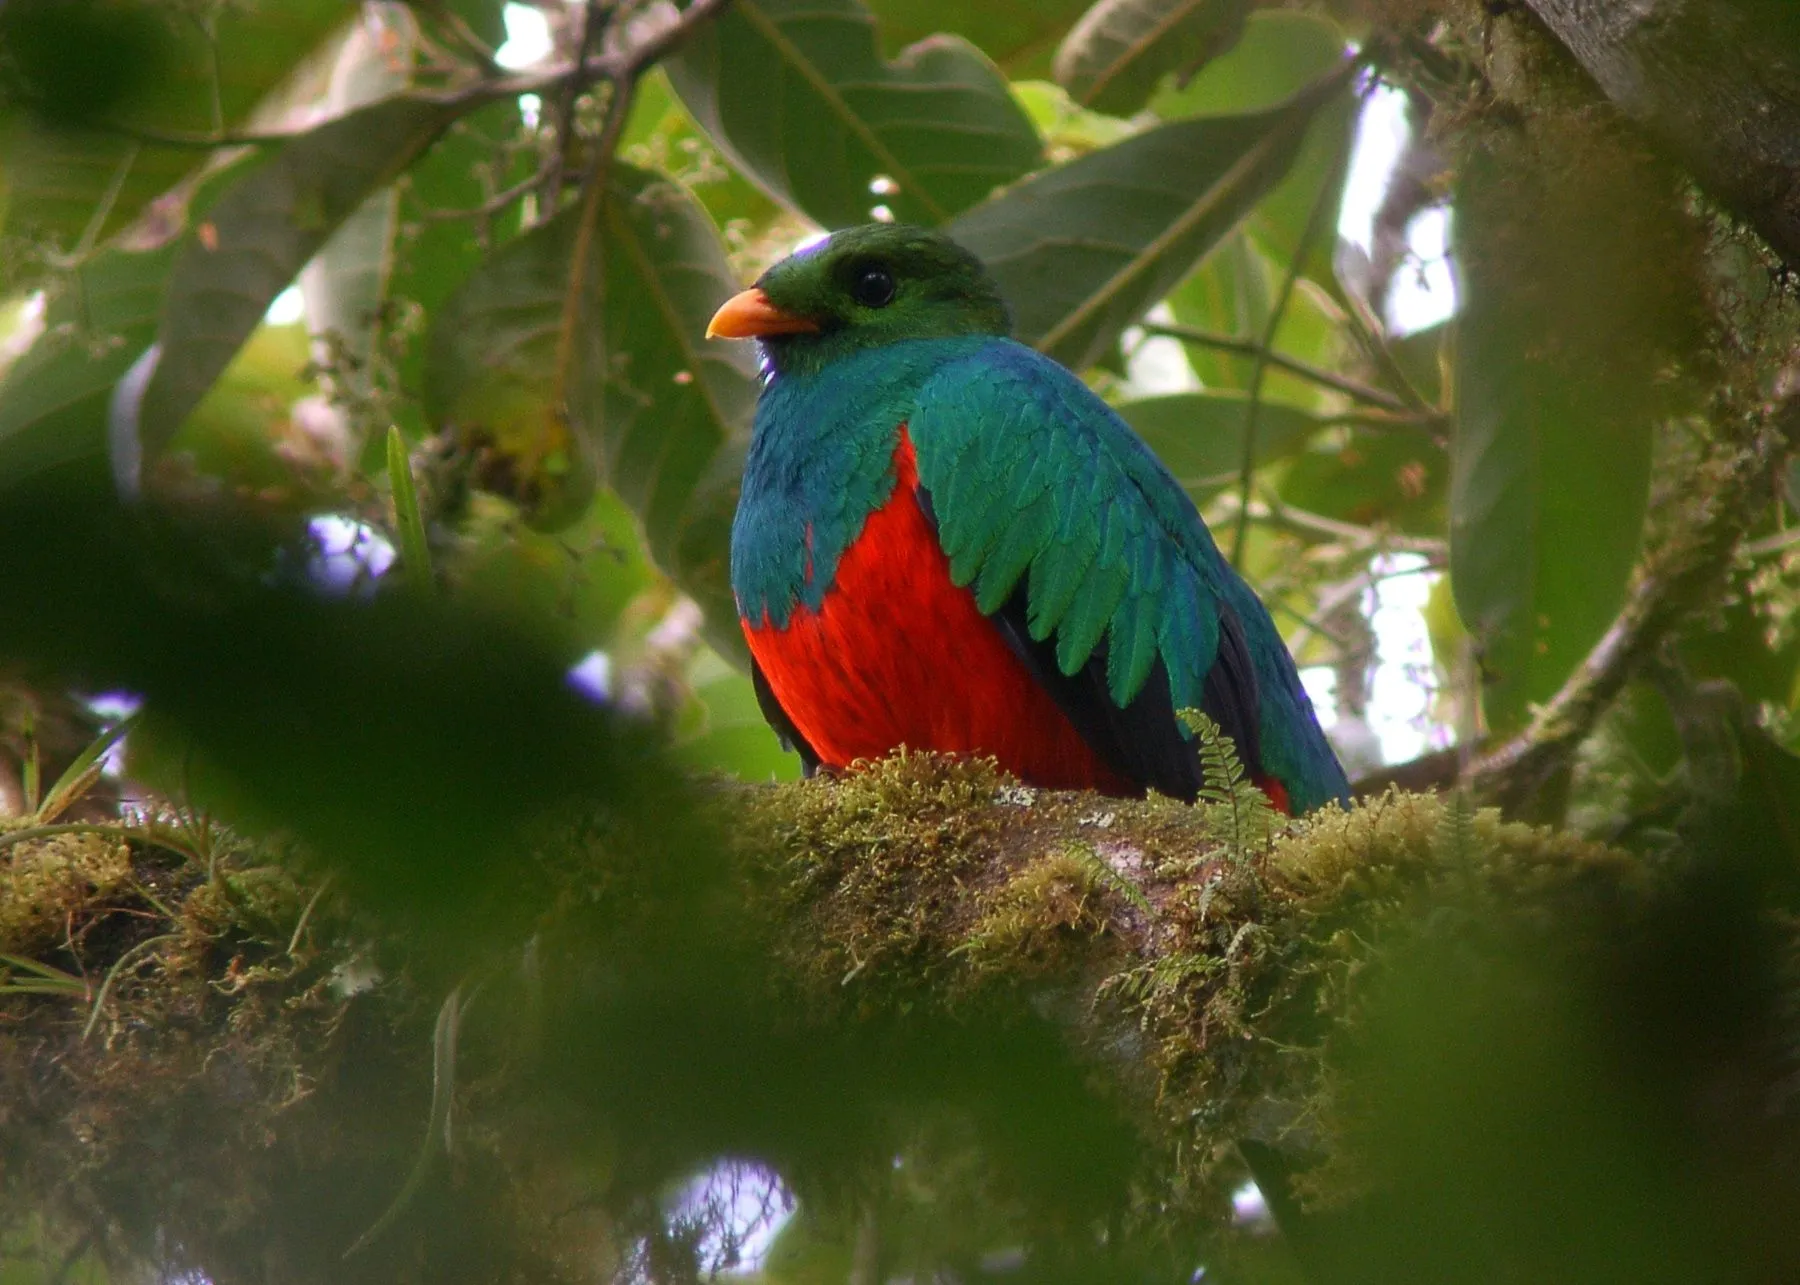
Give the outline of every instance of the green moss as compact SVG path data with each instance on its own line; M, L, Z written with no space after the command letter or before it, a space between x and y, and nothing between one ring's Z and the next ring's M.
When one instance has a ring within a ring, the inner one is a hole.
M1094 866L1097 859L1090 850L1071 845L1033 859L996 890L983 897L983 908L958 949L977 968L1004 969L1015 972L1042 972L1071 957L1082 941L1098 937L1108 925L1103 905L1108 889Z
M108 903L131 877L130 849L117 838L100 834L66 833L35 840L20 841L0 850L0 953L30 957L60 941L76 925L87 921L92 907Z
M923 1004L952 1014L1024 984L1054 983L1082 1016L1070 1038L1078 1044L1116 1048L1120 1031L1138 1031L1148 1072L1145 1121L1187 1202L1214 1203L1237 1177L1229 1146L1238 1136L1268 1135L1325 1146L1337 1129L1328 1050L1357 1005L1358 977L1434 902L1468 894L1547 903L1584 886L1625 889L1642 880L1635 862L1615 851L1554 831L1504 822L1491 810L1457 812L1436 796L1399 794L1278 824L1265 854L1239 857L1220 841L1235 832L1222 808L1022 790L988 765L914 755L889 760L839 779L801 783L760 793L738 845L783 956L819 1021L840 1021L845 1007L873 1016Z

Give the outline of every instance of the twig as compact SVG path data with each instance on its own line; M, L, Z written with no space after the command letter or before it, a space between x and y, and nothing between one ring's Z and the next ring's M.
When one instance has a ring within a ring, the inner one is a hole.
M1147 334L1163 336L1224 352L1251 358L1260 356L1270 365L1308 381L1344 394L1363 403L1400 414L1413 413L1413 408L1401 398L1385 391L1313 365L1282 352L1266 349L1255 339L1229 336L1178 323L1167 323L1145 320L1139 324ZM1436 423L1445 418L1440 412L1432 412L1430 418Z
M1783 551L1800 543L1800 527L1792 527L1785 530L1779 531L1753 541L1746 542L1742 547L1743 554L1752 558L1762 557Z
M608 75L613 87L602 127L582 182L582 206L576 240L572 252L559 327L554 367L552 405L566 409L568 383L573 361L575 322L586 291L587 264L612 161L629 118L638 80L647 69L686 39L702 23L724 9L731 0L696 0L671 25L629 52ZM602 280L591 303L596 310L604 308L604 284Z
M1376 366L1385 380L1398 391L1406 407L1419 414L1436 416L1441 420L1448 417L1420 393L1393 355L1380 331L1378 321L1366 311L1366 306L1353 290L1345 294L1349 305L1344 311L1353 336L1366 355Z
M702 26L729 6L731 0L696 0L653 36L634 46L585 57L578 65L573 60L527 73L481 78L457 87L413 90L381 101L403 98L455 108L473 108L494 101L526 95L544 95L573 81L580 89L604 80L616 83L641 77L645 70L674 51ZM255 133L218 131L208 134L161 130L117 121L99 120L90 127L163 146L208 149L242 146L279 145L321 124L315 121L305 129Z
M1372 572L1366 569L1358 572L1320 596L1311 619L1305 620L1288 643L1291 654L1300 655L1315 635L1319 634L1331 639L1341 648L1346 645L1344 640L1322 627L1321 622L1357 598L1373 584L1375 578Z
M1349 153L1347 145L1335 159L1312 206L1279 291L1272 305L1255 355L1249 385L1238 489L1241 507L1234 530L1230 561L1235 568L1241 566L1249 525L1251 496L1256 453L1256 437L1263 403L1262 392L1275 339L1298 281L1339 189Z
M576 106L583 89L580 73L592 51L594 43L606 25L603 0L587 0L582 9L581 33L577 42L574 69L564 82L556 114L556 136L551 157L547 166L548 172L542 217L547 218L555 213L561 194L563 181L575 136L574 121ZM619 91L615 81L614 94Z
M142 150L141 144L134 143L126 152L79 237L74 248L66 254L50 253L44 256L46 264L54 268L66 270L79 268L88 258L116 204L131 171L135 166Z
M548 164L537 168L531 176L494 194L476 206L465 208L433 207L418 199L416 192L409 192L409 197L418 210L418 217L427 222L435 222L468 219L487 219L502 212L545 183L551 177Z
M1356 548L1420 553L1441 559L1447 554L1447 544L1442 538L1405 535L1335 519L1291 506L1265 492L1265 500L1249 504L1248 513L1251 518L1292 529L1303 534L1318 535L1349 542ZM1235 507L1239 517L1245 512L1240 496L1223 494L1219 501Z
M1465 779L1481 795L1509 809L1527 802L1559 773L1611 703L1728 570L1744 532L1761 511L1758 502L1800 441L1800 394L1794 394L1754 417L1742 436L1723 444L1701 469L1700 496L1693 519L1672 532L1646 560L1623 610L1579 667L1521 733L1471 765Z
M401 1216L424 1183L440 1146L447 1153L451 1152L453 1111L459 1033L468 1008L475 996L472 992L466 1001L463 997L464 983L458 982L440 1006L433 1037L432 1093L426 1132L412 1168L399 1193L378 1219L343 1252L340 1259L350 1259L382 1236Z

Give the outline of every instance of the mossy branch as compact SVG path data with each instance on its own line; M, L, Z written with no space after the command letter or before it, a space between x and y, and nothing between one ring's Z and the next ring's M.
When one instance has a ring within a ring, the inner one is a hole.
M854 1163L889 1172L897 1124L978 1107L983 1075L999 1067L998 1102L1055 1080L1057 1043L1074 1069L1069 1092L1106 1104L1099 1134L1033 1116L1035 1133L1011 1136L1010 1163L1060 1168L1129 1133L1115 1150L1131 1157L1130 1189L1184 1228L1228 1223L1229 1193L1243 1179L1232 1143L1248 1138L1308 1162L1332 1164L1313 1179L1309 1199L1341 1202L1367 1183L1339 1048L1355 1044L1369 1003L1371 979L1421 922L1450 933L1460 953L1498 925L1523 924L1541 942L1612 937L1569 908L1631 905L1647 883L1643 862L1578 838L1476 810L1467 799L1393 793L1293 822L1234 788L1199 806L1024 789L986 763L903 755L838 778L774 787L718 786L713 797L727 841L704 886L670 884L671 857L614 817L563 819L511 858L520 894L542 899L539 931L508 957L437 961L444 978L483 968L507 1001L484 1006L462 1035L455 1164L408 1187L408 1161L428 1120L435 1131L451 1077L430 1017L442 995L399 974L370 987L371 961L422 950L246 844L222 873L239 895L227 898L197 863L144 837L51 834L11 848L0 889L0 952L91 976L118 973L96 1037L80 1039L92 1006L65 995L0 993L0 1207L52 1210L82 1235L125 1252L154 1255L131 1227L154 1229L216 1281L240 1279L273 1259L283 1281L388 1280L413 1255L456 1279L593 1280L539 1260L586 1261L571 1249L557 1211L585 1199L582 1155L609 1138L608 1216L712 1152L775 1154L804 1143L797 1171L832 1172ZM342 1251L406 1189L411 1199L347 1262ZM482 1254L453 1271L432 1238ZM1018 1136L1074 1151L1017 1155ZM1228 742L1213 746L1221 782L1231 778ZM105 1128L72 1134L54 1122L104 1120ZM988 1049L1029 1051L982 1069ZM822 1131L803 1117L825 1109L836 1123Z
M1463 778L1477 795L1510 811L1527 806L1572 760L1574 754L1615 699L1691 614L1710 605L1725 582L1739 543L1764 510L1763 500L1800 442L1800 396L1791 395L1720 429L1720 439L1700 468L1692 507L1644 560L1623 610L1586 658L1523 732L1471 764Z

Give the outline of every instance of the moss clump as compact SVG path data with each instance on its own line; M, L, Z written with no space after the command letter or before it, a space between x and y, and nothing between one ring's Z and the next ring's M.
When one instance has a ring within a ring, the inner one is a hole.
M969 915L974 885L994 874L985 867L1003 841L993 803L1004 779L992 763L902 753L836 780L779 786L753 800L738 839L743 852L781 854L777 864L751 867L750 876L758 896L773 899L779 911L805 919L807 935L784 934L782 948L797 974L839 991L863 974L881 988L927 985L948 966L959 935L953 926Z
M1102 936L1109 924L1104 902L1111 889L1098 868L1103 860L1088 847L1070 845L1035 858L983 898L983 909L959 949L978 968L986 966L1011 972L1042 973L1067 960L1079 949L1079 943Z
M74 926L88 922L90 907L109 903L131 876L130 848L118 838L98 833L65 833L14 842L0 849L0 954L32 957L65 937ZM0 836L20 828L0 822Z

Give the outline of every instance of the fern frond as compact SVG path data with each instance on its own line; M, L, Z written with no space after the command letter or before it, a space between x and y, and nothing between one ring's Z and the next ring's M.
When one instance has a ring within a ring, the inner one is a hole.
M1243 862L1267 848L1279 819L1261 789L1247 776L1232 739L1204 712L1187 708L1177 713L1198 743L1203 780L1197 799L1210 807L1223 822L1218 831L1235 861Z
M1155 916L1155 907L1139 886L1110 863L1091 845L1083 843L1073 843L1066 849L1067 855L1089 873L1094 882L1116 893L1132 906L1147 916Z
M1111 994L1128 1005L1146 1007L1169 997L1191 983L1202 981L1228 967L1226 961L1210 955L1190 952L1176 952L1107 979L1099 988L1100 995Z
M1460 786L1444 800L1443 809L1433 836L1433 855L1445 865L1465 865L1478 855L1475 827L1476 810L1468 790Z

